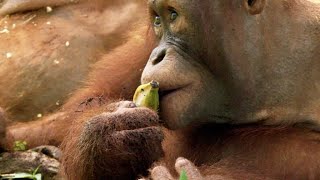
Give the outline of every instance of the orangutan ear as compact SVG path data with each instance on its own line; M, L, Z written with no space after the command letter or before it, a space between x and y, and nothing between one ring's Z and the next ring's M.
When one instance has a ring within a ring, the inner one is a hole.
M266 2L266 0L242 0L244 1L244 5L247 11L252 15L260 14L263 10L265 6Z

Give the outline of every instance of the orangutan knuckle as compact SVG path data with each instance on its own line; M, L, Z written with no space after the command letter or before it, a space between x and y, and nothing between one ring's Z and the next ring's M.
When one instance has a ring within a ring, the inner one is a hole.
M114 132L111 136L106 139L108 139L108 143L112 145L112 144L117 146L117 148L125 149L129 156L145 158L149 159L153 159L152 161L157 159L163 155L163 151L162 148L161 143L163 139L163 135L157 133L159 132L155 131L149 130L153 128L140 128L142 129L132 130L126 130ZM157 135L153 135L149 132L152 132Z
M136 106L134 102L130 101L120 101L118 104L118 109L129 108L135 108Z
M149 144L150 142L161 143L164 137L163 133L160 128L156 127L148 127L146 128L141 128L133 130L128 130L118 131L114 133L117 137L118 136L124 137L125 141L128 142L130 141L140 145L145 144Z
M110 121L110 114L106 113L103 113L99 115L94 117L93 117L84 124L84 128L83 133L92 135L93 134L108 134L111 132L115 131L116 128L114 123Z
M178 158L177 158L175 166L178 168L183 168L184 167L191 166L191 162L184 158L180 157Z
M159 117L156 112L153 111L147 108L121 108L111 114L117 119L125 119L132 120L136 122L139 122L152 125L156 125L160 123Z
M154 137L152 138L158 141L162 141L164 139L164 135L160 127L153 127L149 128L146 128L144 132L143 132L145 136L152 137Z
M140 137L135 135L141 135L141 137L149 137L157 140L162 142L163 136L162 132L158 125L158 117L152 113L148 113L150 112L143 109L132 108L134 109L123 108L123 110L110 113L106 112L99 115L95 116L90 119L85 123L83 133L92 136L103 136L110 135L114 133L124 136L132 136L132 138L138 138Z
M146 127L148 128L144 128L133 130L131 136L140 141L147 144L149 143L153 143L157 144L158 143L162 143L160 142L164 139L164 135L163 133L159 127Z
M168 170L165 166L159 165L160 166L155 166L150 172L152 179L159 180L161 179L166 180L172 180L174 179L171 174L170 174Z

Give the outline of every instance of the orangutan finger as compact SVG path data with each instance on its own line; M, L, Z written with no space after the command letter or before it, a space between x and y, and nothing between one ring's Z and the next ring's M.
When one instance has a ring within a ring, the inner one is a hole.
M197 168L196 167L193 163L186 159L181 157L179 157L176 161L175 166L176 170L179 174L181 177L182 173L185 173L186 175L188 180L200 180L204 179Z
M151 176L152 180L172 180L174 179L170 173L169 172L167 168L163 166L158 166L154 167L151 171Z

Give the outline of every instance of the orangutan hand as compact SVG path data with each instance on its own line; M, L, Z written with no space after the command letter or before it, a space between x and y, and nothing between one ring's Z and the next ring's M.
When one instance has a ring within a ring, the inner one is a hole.
M163 139L163 134L160 125L157 113L147 108L137 108L134 103L130 101L123 101L113 105L110 109L113 111L109 112L105 112L90 119L85 123L83 129L80 133L79 143L77 145L81 153L81 159L87 159L86 163L79 168L86 166L86 172L91 171L87 168L94 167L95 169L91 172L103 172L103 174L93 173L93 176L106 178L131 179L140 174L146 175L148 168L163 155L161 143ZM73 161L74 157L70 157L70 161ZM65 160L69 161L68 156Z
M184 158L181 157L177 159L175 164L175 168L180 177L182 172L184 171L186 176L188 180L201 180L206 179L201 174L198 169L193 163L188 160ZM159 165L160 166L155 166L155 167L151 169L151 174L149 178L144 178L139 180L145 180L149 179L154 180L175 180L180 178L174 178L165 166Z

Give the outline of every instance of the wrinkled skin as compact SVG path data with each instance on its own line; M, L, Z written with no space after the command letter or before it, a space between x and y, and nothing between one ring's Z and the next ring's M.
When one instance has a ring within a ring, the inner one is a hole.
M148 15L142 10L138 25L153 25L154 34L143 26L135 26L135 33L141 36L143 40L140 44L133 36L129 36L125 44L108 54L103 61L120 58L120 61L92 70L88 80L88 86L76 92L60 112L28 125L11 126L7 128L6 142L9 144L15 139L25 138L33 144L59 142L64 139L62 146L64 150L63 165L63 173L70 179L134 179L142 175L147 176L147 169L151 167L150 179L175 179L183 168L191 179L315 179L319 177L320 139L319 131L320 81L320 29L320 2L316 0L297 1L273 0L238 1L230 0L149 0L148 3L140 2L141 9L148 6L151 23L143 20ZM109 99L120 97L131 99L130 94L138 84L127 84L139 77L140 73L133 71L147 62L141 77L142 84L154 80L160 82L161 97L159 117L149 109L134 107L131 102L125 101L110 104ZM82 113L73 112L89 97L101 94L106 103L100 105L96 102L91 106L85 106ZM33 128L33 132L27 135L23 132L29 128ZM127 93L121 93L125 84ZM34 137L44 137L40 140L34 141ZM70 131L68 136L64 138L66 131ZM151 168L153 161L157 163ZM135 66L133 62L140 64Z
M153 10L163 17L163 22L160 27L155 27L160 42L158 47L154 50L142 76L142 84L153 79L161 82L161 90L177 90L162 99L161 109L170 126L179 128L188 124L193 121L203 120L205 121L237 124L259 122L268 125L303 123L309 123L318 126L319 121L320 93L319 84L320 76L319 55L319 41L320 35L318 18L320 10L318 1L292 2L268 0L259 15L252 15L247 12L242 1L216 1L209 3L205 1L191 1L198 5L188 6L186 1L169 2L161 1L151 5ZM176 6L179 16L172 24L168 19L171 12L165 9L159 10L164 6ZM304 11L306 7L310 7L309 11ZM162 75L170 73L170 77ZM283 17L280 21L278 17Z

